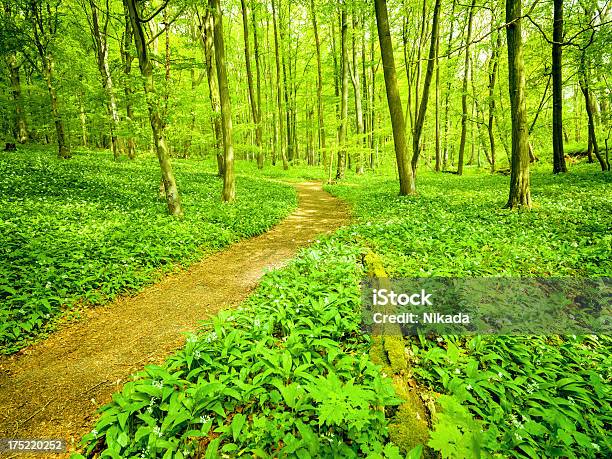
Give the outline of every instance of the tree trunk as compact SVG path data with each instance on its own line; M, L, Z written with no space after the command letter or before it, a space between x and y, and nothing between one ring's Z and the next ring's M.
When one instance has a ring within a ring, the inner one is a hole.
M78 93L79 109L79 116L81 127L81 140L84 147L88 147L88 136L86 115L85 111L84 102L84 91L81 87Z
M256 69L256 91L257 113L256 136L256 141L258 138L258 153L257 160L258 168L262 169L264 165L264 154L262 142L262 113L261 90L261 80L260 55L255 8L252 8L252 19L254 42L254 53Z
M446 170L448 165L449 153L449 149L448 134L450 126L449 107L450 94L451 92L453 78L447 77L447 82L445 95L444 124L442 169ZM451 51L455 20L454 21L455 16L456 0L453 0L450 18L450 26L449 37L446 50L446 56L449 56ZM447 62L450 62L450 57L447 57Z
M7 59L10 79L12 96L15 107L15 124L14 128L16 141L22 144L26 143L29 138L25 113L21 91L21 85L19 72L20 68L17 62L16 52L10 52Z
M391 36L390 31L388 17L386 0L375 0L375 5L376 17L383 67L387 98L393 132L394 143L400 186L400 195L407 195L415 193L415 187L411 163L407 158L406 132L405 123L397 81Z
M494 94L498 70L499 64L499 51L502 45L502 39L501 34L498 30L495 43L492 39L492 53L489 68L489 77L488 88L489 92L488 115L488 120L487 127L489 140L491 173L495 172L496 162L496 149L495 138L493 129L494 125L496 104L495 103L495 94ZM491 27L493 31L494 26L492 21Z
M224 150L224 167L222 201L229 202L234 201L236 192L235 187L234 162L233 135L231 106L226 65L221 6L219 0L209 0L209 7L212 11L214 27L214 46L217 76L219 87Z
M276 87L277 99L278 121L278 136L277 136L280 148L281 156L283 163L283 169L288 170L289 166L286 153L285 144L284 117L282 100L281 75L281 67L279 47L276 7L276 0L272 0L272 7L275 51L276 73Z
M563 39L563 0L554 0L553 38L552 53L552 104L553 108L552 119L553 168L553 173L567 173L564 154L563 131L563 117L562 113L563 105L562 57Z
M117 133L119 130L119 118L108 59L107 27L109 19L110 11L106 11L106 17L101 30L98 15L98 7L93 0L89 0L92 18L91 23L92 31L98 66L101 77L101 82L106 99L107 111L110 118L110 129L111 145L114 159L118 161L120 154L120 148Z
M435 63L436 69L435 92L435 171L440 173L441 167L441 150L440 127L440 79L439 56L439 47L440 37L438 32L436 43L436 52Z
M249 96L253 121L255 128L255 142L257 149L257 161L259 169L263 168L263 155L262 148L261 129L259 117L259 112L255 95L254 85L252 71L251 72L249 37L248 11L246 3L246 0L241 0L241 4L243 24L244 47L245 53L245 59Z
M329 160L328 153L326 149L326 145L324 121L324 115L322 97L322 69L320 44L314 0L311 0L310 6L311 6L312 23L313 27L315 42L317 65L317 105L318 127L318 139L319 148L322 153L324 169L327 170L329 166L328 164Z
M56 132L58 147L58 157L61 159L66 159L71 158L70 146L66 143L64 125L63 120L60 113L57 99L57 95L53 80L53 66L52 57L49 56L44 59L44 75L50 99L51 110Z
M436 0L434 8L432 30L430 46L422 96L420 100L416 99L419 106L414 127L413 138L413 145L412 168L413 174L416 175L417 166L420 153L421 146L420 142L425 119L429 95L429 91L433 74L436 57L436 44L438 39L439 27L440 6L441 0Z
M467 95L470 57L470 46L472 31L473 16L475 7L475 0L472 0L469 11L468 18L466 41L465 50L464 70L462 92L462 107L461 130L461 136L458 160L458 175L463 175L464 156L466 140L468 111L467 102ZM510 2L514 0L506 0Z
M129 13L124 5L125 23L125 30L123 40L121 44L124 68L124 76L125 80L124 87L124 91L126 103L126 113L128 124L129 129L134 120L134 117L132 101L132 91L130 83L131 65L133 57L129 51L130 46L132 42L132 36ZM130 133L127 138L127 155L129 159L134 159L136 156L135 142L133 137Z
M365 131L363 111L362 107L361 86L355 40L357 21L354 15L352 26L352 67L351 78L354 90L355 109L356 119L356 133L358 137L358 146L359 152L357 156L355 167L355 171L358 175L363 173L362 145L363 141L362 138Z
M201 42L204 56L209 92L209 96L212 112L212 124L215 141L215 153L217 161L218 177L224 177L224 158L222 144L223 140L220 103L218 82L215 67L215 62L213 42L213 18L211 13L208 9L203 20L198 14L200 22L199 26L201 34Z
M582 69L579 77L579 81L582 93L583 93L585 101L585 106L588 119L588 128L589 142L588 149L594 153L603 171L607 171L607 165L599 150L598 144L596 136L593 103L590 89L585 69Z
M346 6L341 3L341 67L342 65L341 97L340 124L338 128L338 153L336 179L341 179L344 177L346 156L347 155L346 146L347 119L348 117L348 64L347 39L347 19Z
M511 176L509 197L506 207L511 209L519 207L531 208L529 158L529 146L526 104L525 77L522 37L522 16L521 7L522 0L506 0L506 26L508 49L509 92L511 107L512 137Z
M143 78L143 83L155 148L160 166L169 215L178 216L183 215L179 192L173 172L158 103L158 99L154 84L153 66L149 56L147 41L143 28L136 0L124 0L129 12L135 47L137 52L141 74Z

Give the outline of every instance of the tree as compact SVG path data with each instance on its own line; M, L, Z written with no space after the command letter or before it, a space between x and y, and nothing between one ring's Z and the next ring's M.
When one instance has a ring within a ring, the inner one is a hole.
M175 216L182 216L183 212L178 187L174 175L170 159L168 147L164 131L164 125L160 114L159 99L154 83L153 67L148 48L148 43L142 26L162 10L160 9L147 19L143 19L140 13L140 6L136 0L123 0L128 10L134 42L139 62L147 105L150 125L152 130L154 143L161 170L163 187L165 192L166 201L169 214Z
M405 123L401 100L399 94L393 48L390 32L386 0L375 0L375 9L378 34L381 52L387 99L391 119L396 159L400 185L400 195L409 195L415 193L415 185L411 163L407 160L406 132Z
M249 29L248 16L248 9L246 4L246 0L241 0L241 5L243 24L243 32L245 56L245 61L248 83L249 98L251 107L253 122L255 126L258 169L263 168L262 133L259 117L258 102L255 98L254 84L250 60Z
M218 175L224 177L224 155L222 151L222 133L221 112L219 96L219 90L216 71L213 37L214 33L213 28L213 18L210 9L207 9L203 19L196 9L199 25L202 50L203 52L209 92L209 98L212 111L211 115L215 145Z
M433 74L436 57L436 49L439 32L440 0L436 0L434 8L431 38L428 60L422 95L421 99L416 101L418 108L417 116L415 122L413 133L413 145L412 170L415 176L421 147L420 143L429 97L429 91Z
M310 4L311 14L315 44L317 64L317 110L318 130L319 148L322 152L324 169L327 171L329 167L328 160L329 162L328 155L326 148L325 130L323 110L322 91L322 68L320 43L315 5L314 0L311 0Z
M344 173L347 153L346 148L346 140L348 109L348 65L347 38L347 16L345 3L340 3L341 13L341 96L340 123L338 127L338 143L337 164L336 179L340 179L344 177Z
M276 91L277 99L278 121L278 133L277 138L279 142L280 146L281 157L283 162L283 169L287 171L289 167L286 153L284 135L285 137L283 120L284 116L282 99L281 78L281 68L279 46L276 7L276 0L272 0L272 9L273 21L274 37L276 72ZM277 127L275 123L275 130Z
M553 25L552 62L552 86L553 102L552 125L553 163L553 172L554 174L567 172L564 153L563 132L563 91L562 68L563 30L563 0L554 0Z
M108 54L108 27L110 18L110 14L109 0L106 0L104 11L98 6L94 0L88 0L90 17L89 21L98 67L100 73L102 86L106 97L107 112L110 118L110 136L113 155L115 160L119 159L121 149L117 135L119 128L119 118L109 63ZM104 18L101 25L98 13L99 11L104 13ZM87 9L84 3L83 7L87 15Z
M468 80L470 69L470 46L472 38L472 32L473 18L475 7L475 0L472 0L471 4L469 8L465 46L464 72L463 76L462 95L462 107L461 130L461 134L458 161L458 167L457 174L463 175L464 157L465 147L466 143L467 125L468 114L467 109L467 102Z
M511 209L521 207L531 208L530 183L530 169L529 146L526 104L525 77L522 36L522 0L506 0L506 28L508 48L508 77L512 127L512 147L510 188L509 197L506 207Z
M60 23L59 8L62 0L29 0L26 14L31 25L33 42L41 62L41 72L45 80L50 102L51 112L55 127L58 147L58 158L67 159L71 157L70 147L66 140L66 132L58 101L54 71L54 61L53 50L54 42L59 34L59 27Z
M219 85L219 89L224 150L224 168L222 200L226 202L232 202L235 198L234 152L233 145L233 132L231 106L225 56L225 49L223 33L222 14L220 4L220 0L209 0L209 7L212 11L214 24L214 48L215 52L217 76Z

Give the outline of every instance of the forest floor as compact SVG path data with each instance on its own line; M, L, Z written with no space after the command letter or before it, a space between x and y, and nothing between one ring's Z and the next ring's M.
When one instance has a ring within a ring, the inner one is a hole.
M299 205L297 210L267 233L242 241L191 266L188 270L170 275L157 284L132 297L122 297L108 305L87 310L82 320L65 326L45 340L10 357L0 357L0 437L23 438L65 438L69 450L73 450L83 434L91 428L97 409L110 401L111 395L130 379L130 375L147 364L159 364L173 351L183 345L186 332L196 330L199 321L208 318L224 308L235 306L248 296L266 270L279 267L295 255L299 248L308 244L319 234L331 232L349 221L348 206L323 191L319 183L308 182L294 185L298 191Z

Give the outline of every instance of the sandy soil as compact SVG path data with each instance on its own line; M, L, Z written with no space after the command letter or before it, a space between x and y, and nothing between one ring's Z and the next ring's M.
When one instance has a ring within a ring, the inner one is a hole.
M83 434L89 431L95 421L97 408L110 401L112 393L120 389L131 374L150 363L160 363L184 342L184 332L196 329L199 321L213 315L221 309L237 305L253 290L266 270L281 266L294 256L299 248L307 245L319 234L332 231L349 221L348 209L344 204L323 191L318 183L295 184L299 197L299 206L296 211L268 232L260 236L239 242L193 265L187 270L169 276L134 297L123 297L106 306L87 310L82 321L66 325L47 339L11 357L0 357L0 438L65 438L69 450L73 451ZM24 453L14 457L25 458ZM68 456L56 454L52 457Z

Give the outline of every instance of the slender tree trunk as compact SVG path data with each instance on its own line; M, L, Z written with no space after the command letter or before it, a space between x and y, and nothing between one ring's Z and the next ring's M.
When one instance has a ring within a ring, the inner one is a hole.
M553 173L563 173L567 172L564 154L563 131L563 116L562 112L563 106L562 56L563 43L563 0L554 0L553 38L552 53L552 67L551 71L552 75L553 112L552 131L553 157Z
M102 87L105 94L107 108L107 112L110 118L110 131L111 145L114 159L118 161L120 154L120 148L117 134L119 130L119 118L108 59L107 26L108 24L110 11L106 11L107 18L104 21L101 29L98 14L98 7L93 0L89 0L92 19L91 24L99 71L101 76Z
M585 101L585 106L588 119L589 151L592 151L600 164L602 171L606 171L607 167L606 163L600 152L596 136L593 103L587 75L583 64L581 64L582 71L580 71L579 82Z
M423 88L423 93L419 103L417 98L418 110L414 127L413 138L413 145L412 168L413 174L416 175L417 166L420 153L421 145L420 141L424 124L429 96L429 91L433 74L436 57L436 44L438 39L439 29L439 21L441 0L436 0L434 8L431 39L426 72Z
M253 121L255 125L255 143L257 148L258 168L263 168L263 159L261 131L259 116L259 112L255 95L253 77L251 69L250 57L249 34L248 13L248 9L246 4L246 0L241 0L241 4L243 24L244 47L245 51L245 59L249 96Z
M415 186L411 164L408 158L405 123L397 81L391 36L390 32L386 0L375 0L375 8L377 25L382 59L388 105L391 119L400 187L400 195L407 195L415 193Z
M256 97L257 113L256 136L256 142L259 138L257 160L258 168L262 169L264 165L264 156L262 134L262 112L261 89L261 79L260 58L260 54L258 36L256 16L255 8L252 8L252 20L254 43L254 52L256 71Z
M224 173L223 135L222 131L221 110L219 95L219 89L216 70L213 41L214 41L213 18L210 10L207 10L203 19L198 15L200 22L199 26L201 33L201 40L205 63L209 92L209 96L212 112L212 124L215 141L215 153L217 161L218 176L223 177Z
M132 41L132 34L130 22L129 13L126 6L124 4L125 26L124 36L121 45L121 50L123 59L124 83L124 91L126 103L126 113L128 124L128 128L130 128L134 120L134 116L132 100L132 93L133 93L130 80L131 68L133 57L129 51ZM136 156L135 142L133 137L130 133L127 138L127 155L129 159L134 159Z
M519 207L531 208L529 158L529 142L526 107L525 76L522 37L522 0L506 0L506 26L508 49L509 91L511 107L512 135L511 179L509 197L506 207L511 209Z
M468 112L467 101L468 79L469 74L470 52L470 45L472 34L472 29L473 17L475 6L475 0L472 0L469 11L468 18L466 41L465 50L464 70L462 92L462 107L461 130L461 136L458 160L458 169L457 174L463 175L464 156L466 140ZM514 0L506 0L510 2Z
M324 169L327 170L329 166L329 160L328 153L326 149L326 145L324 119L323 103L322 98L322 69L321 56L320 41L318 31L316 12L314 0L311 0L311 15L315 41L317 64L317 106L318 128L318 132L319 148L322 153Z
M279 47L278 32L276 5L276 0L272 0L273 25L274 33L276 72L276 87L277 99L278 121L278 140L280 148L281 157L283 162L283 169L288 170L289 166L286 153L285 144L285 134L283 122L284 117L282 99L281 67Z
M15 108L15 124L14 128L16 141L22 144L27 142L29 137L25 113L21 91L21 85L19 72L20 68L17 62L16 52L10 52L7 58L7 67L8 65L10 79L12 96Z
M362 146L362 137L365 131L362 105L361 90L361 86L358 61L357 57L355 39L357 25L357 21L354 15L352 25L352 67L351 78L354 90L355 109L356 119L356 133L358 137L359 151L356 162L355 171L358 175L363 173Z
M498 30L497 36L494 42L492 37L492 52L491 59L489 63L489 77L488 88L489 92L488 115L488 121L487 126L489 141L491 173L495 172L496 162L496 149L495 138L493 130L494 124L496 106L495 101L495 88L499 64L499 51L502 45L502 39L501 34ZM491 28L494 29L494 23L492 20Z
M209 7L212 12L214 28L213 29L215 58L220 100L224 150L224 167L222 201L229 202L234 201L236 192L235 187L234 162L233 133L231 105L227 75L224 39L223 34L222 13L220 4L220 0L209 0Z
M436 69L435 82L435 171L440 173L441 167L441 150L440 127L440 79L439 56L439 51L440 35L439 32L436 41L436 48L435 65Z
M58 157L61 159L66 159L71 158L70 148L65 139L65 132L63 120L59 110L56 90L54 84L54 80L53 76L54 72L54 65L51 57L49 56L44 59L43 65L44 67L44 77L46 82L49 95L52 115L54 121L56 132L58 147Z
M88 146L88 139L87 122L84 104L84 91L81 87L78 93L79 109L79 118L81 126L81 141L83 146L86 147Z
M165 136L163 123L160 114L159 104L154 84L153 66L149 56L147 41L143 28L136 0L124 0L129 12L134 41L138 57L140 69L143 79L144 89L156 151L161 170L169 215L178 216L183 215L179 192L173 172Z
M347 40L347 19L346 6L341 3L341 60L342 70L341 103L340 124L338 128L338 158L336 175L336 179L344 178L346 155L347 157L346 144L347 120L348 116L348 63Z
M449 153L449 147L448 134L450 126L449 108L450 96L453 78L447 75L447 82L445 96L444 123L443 146L443 152L442 169L446 170L448 165ZM453 0L450 18L450 26L449 37L446 50L447 62L447 66L450 61L450 54L452 46L452 41L454 32L456 0Z

